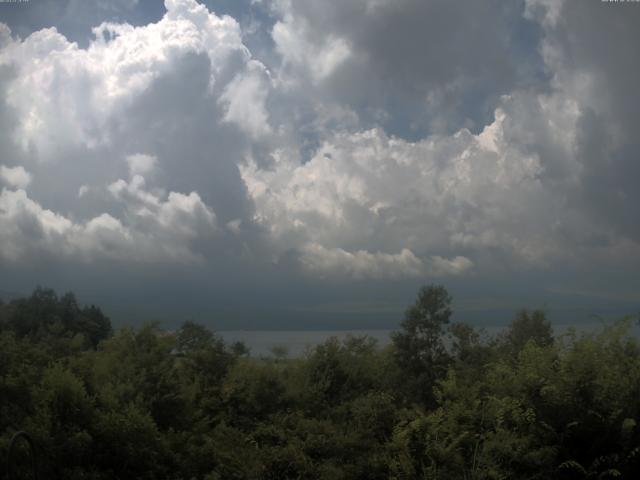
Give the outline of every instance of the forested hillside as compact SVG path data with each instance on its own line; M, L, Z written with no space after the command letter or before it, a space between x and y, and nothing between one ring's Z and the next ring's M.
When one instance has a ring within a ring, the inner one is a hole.
M450 324L451 299L445 288L435 286L422 288L388 347L381 349L368 337L326 341L301 358L287 358L283 354L254 359L242 344L230 345L201 325L186 321L176 332L163 331L157 323L113 331L107 317L95 306L81 307L71 293L58 297L52 290L38 289L29 297L0 305L0 461L6 460L10 438L21 429L31 434L37 446L41 478L78 479L455 479L640 478L640 342L630 334L631 319L622 320L589 335L571 332L555 338L543 312L520 312L505 333L490 339L466 324ZM15 474L28 478L26 449L18 448L12 461Z

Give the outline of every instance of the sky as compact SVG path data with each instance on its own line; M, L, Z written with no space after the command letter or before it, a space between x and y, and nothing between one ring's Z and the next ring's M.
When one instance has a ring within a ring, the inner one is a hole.
M453 294L456 319L486 325L507 322L519 308L545 308L554 322L586 322L640 312L640 55L640 2L606 2L599 0L429 0L165 0L30 0L0 4L0 293L6 297L29 292L38 285L75 292L81 302L100 304L118 325L156 319L169 326L190 318L218 329L289 329L388 328L396 326L421 285L442 284Z

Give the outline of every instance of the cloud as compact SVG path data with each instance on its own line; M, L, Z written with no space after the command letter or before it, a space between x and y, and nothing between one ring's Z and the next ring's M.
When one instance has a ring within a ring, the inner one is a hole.
M219 18L193 0L166 1L167 13L158 23L137 27L126 24L104 23L93 29L95 38L85 50L70 42L53 27L36 32L21 42L12 42L3 49L0 55L0 63L18 65L20 75L11 85L8 95L8 102L23 120L15 136L25 149L32 148L41 160L45 161L65 144L86 146L92 148L111 142L109 124L114 116L120 116L134 98L142 94L156 80L176 68L180 60L190 53L205 54L210 61L209 86L214 89L218 83L230 80L230 62L249 62L249 54L242 42L238 24L230 17Z
M378 124L397 136L413 139L430 132L449 133L456 131L461 125L477 129L489 120L500 96L521 87L536 88L538 79L544 76L542 59L535 48L525 48L521 32L534 37L540 33L536 23L523 16L524 2L487 1L464 4L446 1L397 0L393 2L370 0L312 2L279 0L272 3L277 20L272 29L272 38L281 57L280 78L284 84L300 88L304 91L315 90L325 103L350 106L369 127Z
M32 178L31 174L25 170L22 166L12 167L7 167L3 165L0 165L0 180L9 186L23 189L27 187L31 182Z
M11 31L9 27L5 24L4 23L0 23L0 47L3 47L11 41Z
M308 37L311 30L308 19L294 15L291 4L282 7L284 17L273 26L272 35L277 51L282 57L285 67L291 67L307 71L310 75L311 81L315 83L324 80L334 72L336 68L348 59L351 53L346 40L337 36L329 35L322 39Z
M544 240L546 193L539 180L541 168L538 158L524 154L503 141L504 112L498 111L495 121L477 136L464 129L449 137L435 136L419 142L410 142L388 136L378 129L351 134L341 134L326 140L309 162L302 164L290 152L282 151L275 154L273 168L260 169L253 162L242 168L242 174L256 209L255 220L270 232L273 244L281 248L305 248L311 243L330 249L340 248L350 251L368 250L387 252L410 251L424 258L432 257L435 251L463 257L460 253L489 247L508 252L513 259L539 264L556 248L552 239ZM534 201L541 203L539 209L528 208ZM442 272L457 270L441 267Z
M369 279L390 279L410 277L437 277L461 274L473 268L473 261L461 256L450 259L434 256L426 262L415 256L411 250L405 248L400 253L392 254L379 252L373 253L363 250L348 252L340 248L328 249L316 243L307 244L302 250L299 259L303 268L311 274L326 277L331 276L358 280Z
M469 273L471 265L484 270L549 269L556 262L578 266L587 259L620 264L640 250L637 242L628 236L614 236L582 202L575 202L576 186L580 184L584 158L579 157L583 114L574 92L559 88L549 93L516 92L502 98L491 122L475 135L464 128L451 135L432 135L415 142L387 135L381 128L327 135L309 161L301 162L297 152L285 149L274 152L272 165L263 168L250 161L240 169L255 207L254 221L265 227L274 249L283 254L291 249L303 252L300 258L307 271L326 272L331 269L360 278L379 275L385 268L367 270L360 265L378 265L378 258L390 259L406 250L430 268L418 269L386 269L392 278L404 271L409 277L417 272L447 274Z
M2 157L10 156L34 174L29 195L42 209L59 212L76 224L83 225L106 212L128 229L132 220L140 222L140 215L127 202L143 205L162 221L175 217L176 222L185 215L179 209L189 207L202 224L216 223L203 212L214 212L225 222L248 217L247 198L237 167L255 137L263 137L271 132L264 104L269 88L268 74L244 46L238 23L229 16L218 17L196 1L176 0L166 2L167 11L159 21L137 26L106 21L93 29L94 37L83 49L52 27L36 31L23 40L12 36L3 24L4 47L0 50L0 81L3 85L0 101L0 119L3 129ZM113 184L117 178L129 178L120 198L104 194L103 184ZM203 229L197 242L205 245L209 230ZM153 188L148 192L143 184L153 178ZM183 197L176 193L165 197L166 192L193 192ZM8 187L22 187L26 185L8 182Z
M0 222L1 238L0 258L5 261L27 263L42 258L61 258L91 262L108 259L120 262L154 263L199 263L204 261L204 257L192 248L192 242L199 238L213 238L217 231L215 214L204 204L197 193L183 194L171 191L165 200L144 190L144 179L140 176L135 176L130 183L121 180L110 185L109 190L116 199L124 204L126 213L124 222L107 213L103 213L84 222L79 222L44 208L28 196L24 189L10 190L3 188L0 198Z
M312 273L322 275L335 275L339 277L351 277L356 279L371 278L391 278L401 276L418 276L423 273L424 267L422 261L406 248L397 254L373 253L362 250L352 253L339 248L329 249L314 243L305 246L300 259L303 267Z
M473 268L473 262L469 259L463 256L459 256L449 259L436 256L432 258L433 265L432 270L434 275L459 275L464 273Z
M637 221L640 198L634 180L640 173L637 161L640 101L637 86L640 81L640 69L633 46L640 41L638 30L632 27L640 18L640 11L632 4L615 4L593 1L579 2L527 0L525 15L541 24L544 34L540 43L540 50L550 76L549 92L537 99L518 102L520 124L508 125L508 140L531 152L537 152L545 169L545 181L550 187L563 190L566 202L581 209L591 223L611 232L611 236L637 243L640 239L640 229Z
M83 26L94 35L77 44L62 22L21 37L0 25L0 158L12 160L2 168L1 259L19 266L26 259L60 259L70 265L109 261L115 265L200 265L212 282L228 279L216 266L223 262L234 276L285 283L306 279L349 279L356 287L391 279L397 284L439 278L482 286L477 279L503 275L558 275L568 269L598 272L636 267L640 258L638 215L638 74L633 48L638 42L633 20L639 11L591 2L551 2L546 0L467 2L402 0L286 1L234 4L239 19L216 14L195 0L167 0L164 12L126 23L141 6L119 2L115 11ZM262 41L255 52L248 49L247 38Z
M406 26L406 34L417 44L432 45L432 37L424 37L428 31L412 21L421 14L428 20L455 19L463 24L476 15L491 20L484 8L454 9L437 1L426 13L420 3L403 1L402 8L379 2L356 2L350 6L340 5L337 14L306 2L273 4L277 19L272 31L276 51L283 57L274 77L269 68L254 58L243 43L239 24L232 17L218 17L193 0L166 1L167 13L157 22L142 26L106 22L93 29L95 37L85 49L69 41L53 28L34 33L23 41L13 41L2 52L0 60L17 66L18 76L11 82L6 99L21 120L13 136L35 170L48 177L54 168L63 168L76 180L73 191L80 193L86 210L78 212L87 222L106 212L128 228L143 225L142 218L162 215L165 191L191 191L216 214L215 219L257 250L278 258L290 252L343 252L374 264L394 258L390 266L406 260L408 251L424 266L422 268L388 268L390 276L414 276L416 271L453 275L466 270L454 259L467 257L487 247L503 251L518 262L540 265L549 254L562 250L552 238L541 240L546 235L533 231L541 223L542 209L526 212L531 228L522 228L517 218L526 210L522 203L543 197L544 188L538 183L542 168L536 153L524 152L504 141L503 124L507 114L499 111L483 132L475 136L467 129L457 129L451 135L431 135L415 142L389 134L382 127L366 128L366 112L352 101L342 108L342 85L362 87L364 78L389 82L383 90L427 102L447 84L469 89L467 72L478 69L477 55L457 54L453 67L431 48L414 57L415 45L402 36L390 35L387 45L378 45L378 34L393 20ZM299 153L306 140L297 133L300 117L296 113L305 109L300 93L308 94L311 108L301 130L319 147L310 151L310 162ZM47 196L41 185L38 197L63 210L77 209L71 200L64 202L52 185ZM481 35L472 48L507 51L502 37ZM97 194L100 184L109 183L110 196L121 203L115 207ZM378 106L393 118L403 102ZM495 72L510 70L511 65L491 56ZM427 35L446 40L448 30L433 28ZM323 262L304 263L301 255L299 267L306 271ZM347 29L345 19L357 20L357 29ZM366 103L377 98L365 88ZM153 172L155 190L145 185ZM495 5L496 10L508 16L514 13ZM117 158L125 158L126 174Z
M139 174L143 175L151 172L155 167L157 163L157 157L151 155L141 154L134 154L126 156L126 160L129 167L129 171L131 176Z
M534 19L539 19L542 24L553 27L558 23L565 0L526 0L525 5L525 16Z
M187 195L176 192L170 192L165 201L159 196L145 189L145 178L135 174L129 182L121 179L108 186L108 190L114 198L125 203L127 210L128 216L137 227L144 231L173 232L185 239L195 238L200 234L210 234L216 231L216 215L202 201L198 193L192 192Z
M147 23L156 16L154 12L149 15L148 10L153 10L158 8L137 0L40 0L27 6L2 5L0 15L4 22L8 23L17 36L25 38L35 31L53 25L68 38L82 45L86 44L91 35L91 27L106 21L115 21L133 24Z
M78 198L82 198L83 197L89 192L90 188L89 186L85 185L81 185L79 189L77 194Z
M234 123L244 130L252 137L256 139L272 132L269 123L269 115L265 108L265 103L269 90L268 73L263 65L258 62L253 61L248 64L248 70L239 74L228 84L220 98L220 102L226 106L225 120L229 122Z

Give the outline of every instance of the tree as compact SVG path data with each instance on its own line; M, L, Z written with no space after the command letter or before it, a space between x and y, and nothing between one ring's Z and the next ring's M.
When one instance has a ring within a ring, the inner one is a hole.
M29 298L23 298L15 300L11 303L11 315L7 322L7 326L14 331L19 338L29 336L35 339L40 337L45 327L53 324L60 320L58 314L58 299L56 294L52 289L48 289L37 287Z
M266 419L268 415L282 410L287 401L285 393L286 389L278 370L274 365L267 363L261 364L247 358L234 365L226 376L222 393L232 425L240 427L252 427L257 421Z
M215 339L214 334L203 325L190 321L185 321L177 332L177 343L176 347L179 353L183 354L206 349L212 346Z
M49 347L61 354L71 347L70 342L75 336L79 345L87 343L93 348L97 347L98 343L111 335L112 329L109 318L105 316L99 308L93 305L81 309L74 294L70 292L58 297L54 290L37 287L30 297L14 300L0 311L0 320L5 328L13 330L18 338L28 337L35 341L42 341Z
M100 308L99 308L94 305L90 305L89 307L84 307L76 320L78 331L86 335L93 348L97 348L98 343L110 337L112 333L112 327L109 318L104 315Z
M406 310L405 318L401 324L402 331L392 333L392 340L395 347L396 361L409 378L403 383L409 387L412 400L423 401L430 405L433 400L432 389L436 380L444 376L448 362L448 356L442 338L444 331L443 326L448 324L452 313L451 307L452 298L443 286L435 285L421 287L415 303Z
M545 312L541 310L536 310L530 313L526 310L521 310L508 328L505 335L505 340L514 353L518 353L525 346L527 342L532 341L539 346L543 347L553 344L553 330L550 322L547 320Z
M450 343L449 347L458 377L469 383L475 383L487 364L494 360L495 355L491 347L485 343L480 332L475 330L471 325L464 323L458 322L451 324L448 330L450 337Z

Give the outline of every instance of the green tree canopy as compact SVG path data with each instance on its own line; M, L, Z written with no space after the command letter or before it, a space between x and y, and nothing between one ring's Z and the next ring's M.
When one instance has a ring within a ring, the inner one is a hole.
M406 310L404 319L401 324L401 331L392 333L392 340L396 350L395 352L397 361L402 370L406 372L409 378L415 379L410 387L410 394L414 400L429 403L433 401L432 389L436 380L444 375L449 358L443 340L444 327L449 323L452 313L451 306L452 298L444 287L440 285L423 286L419 292L415 303Z

